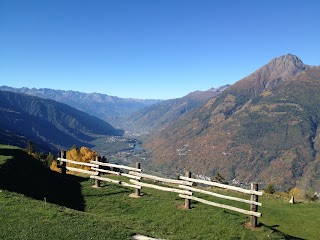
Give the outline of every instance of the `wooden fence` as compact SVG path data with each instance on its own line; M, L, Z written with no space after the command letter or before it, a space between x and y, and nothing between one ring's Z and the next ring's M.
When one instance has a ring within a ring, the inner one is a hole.
M191 209L191 200L217 207L245 214L250 216L250 223L252 227L258 227L257 218L263 216L258 211L258 206L263 205L258 202L258 196L262 196L262 192L258 192L258 183L251 183L251 188L250 190L224 184L193 178L191 178L191 172L186 172L186 176L180 176L179 179L172 179L155 176L143 173L139 163L136 163L136 167L132 167L104 162L102 162L100 157L97 158L89 163L79 162L66 159L66 152L62 150L61 155L58 159L63 174L66 174L66 170L70 171L82 173L90 175L90 178L95 179L94 187L99 189L101 181L103 181L112 183L135 189L134 193L130 194L131 197L140 197L141 193L142 187L151 188L163 191L178 193L180 198L185 199L184 208L187 209ZM250 210L247 210L207 200L193 196L195 192L218 198L230 200L250 204ZM195 187L194 184L199 184L221 188L251 195L250 196L250 200L225 195ZM110 174L122 176L129 178L128 182L116 180L102 175ZM91 168L91 170L86 170L74 167L67 166L67 163L82 166L86 166ZM153 180L155 184L142 182L143 179ZM161 186L156 184L158 182L163 183ZM166 187L162 185L167 183Z

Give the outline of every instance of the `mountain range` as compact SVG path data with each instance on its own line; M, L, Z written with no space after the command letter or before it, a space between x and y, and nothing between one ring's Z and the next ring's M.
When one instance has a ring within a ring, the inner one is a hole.
M16 88L5 86L1 86L0 90L21 93L46 99L50 99L59 102L64 103L79 110L83 111L91 115L98 117L115 126L119 123L119 119L127 116L138 110L156 103L161 102L161 100L150 99L142 100L144 99L125 98L121 98L114 96L110 96L105 94L97 93L86 93L74 91L54 90L55 89L42 88L38 89L34 88Z
M231 179L235 178L245 182L258 181L265 183L273 183L283 189L298 185L305 188L309 186L320 188L320 135L319 125L320 121L320 66L307 66L296 56L288 54L272 60L267 64L248 76L232 85L215 97L210 99L203 105L184 117L151 135L143 146L150 151L152 161L156 168L161 168L171 171L191 170L195 173L211 177L218 173L226 179Z
M218 88L212 88L208 90L204 91L198 91L192 92L181 98L172 99L163 101L141 109L137 111L126 119L126 122L131 123L131 128L137 127L142 127L150 131L154 131L156 129L161 129L167 125L179 119L188 113L192 110L200 106L210 99L216 96L226 89L230 85L225 85Z
M278 188L285 189L297 185L305 189L309 187L320 188L320 129L320 66L311 66L304 64L296 55L288 54L274 59L251 74L232 85L227 85L220 88L193 92L181 98L162 101L154 100L123 99L96 93L89 94L76 92L47 89L38 89L1 87L0 96L0 142L22 146L28 140L33 140L40 146L56 150L74 145L91 147L91 142L99 135L122 135L124 131L116 129L103 120L110 120L111 124L133 128L147 128L151 134L144 138L143 148L149 152L150 162L154 169L168 173L181 173L185 170L190 170L199 175L210 177L219 175L228 180L237 179L244 182L257 181L264 183L274 183ZM65 104L44 98L54 99L66 103ZM73 107L86 111L87 113L74 109Z
M71 107L65 104L50 100L24 94L5 91L0 91L0 143L9 144L25 147L27 140L32 140L39 150L48 150L57 151L58 149L69 148L74 145L92 147L90 142L100 135L122 135L124 131L116 129L106 122L98 118Z

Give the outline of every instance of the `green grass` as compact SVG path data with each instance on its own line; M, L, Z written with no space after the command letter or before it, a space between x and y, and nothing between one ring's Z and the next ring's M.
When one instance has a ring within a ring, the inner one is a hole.
M277 196L278 195L272 196L261 197L262 204L264 205L260 208L264 218L261 218L261 222L266 225L282 232L299 238L308 239L319 239L320 237L319 227L320 221L320 204L318 201L317 203L299 202L296 204L289 204L289 198L285 198Z
M143 188L143 196L139 198L130 198L129 194L133 191L114 184L107 184L99 189L92 188L93 180L86 178L76 178L68 176L63 180L73 182L70 186L77 188L73 193L81 192L81 198L76 196L72 206L69 198L64 196L69 188L63 188L63 195L53 190L58 196L53 199L47 198L47 202L36 194L8 189L9 184L2 183L10 180L2 178L0 184L0 239L129 239L134 234L139 234L166 239L294 239L298 237L308 239L317 239L316 217L320 215L319 204L303 204L291 205L282 199L273 198L266 196L260 197L263 205L260 209L264 216L259 221L263 225L258 229L253 231L245 228L242 223L248 222L249 217L244 215L205 205L200 203L192 202L192 210L177 209L185 201L179 198L178 194ZM4 167L8 171L8 164L19 156L23 162L28 156L24 155L19 149L0 146L0 179ZM48 181L61 182L60 175L53 174L45 183L52 187ZM28 164L24 166L24 171L33 171L27 166L32 166ZM18 174L11 177L20 179ZM14 183L23 185L19 180ZM38 172L47 170L39 168ZM80 210L78 201L82 202ZM39 188L33 180L32 184ZM22 179L28 183L29 179ZM37 179L38 182L44 179Z
M131 230L122 228L120 221L110 221L109 219L78 211L52 204L45 203L44 201L34 200L12 192L2 191L0 197L0 222L0 239L85 239L126 239L133 234Z

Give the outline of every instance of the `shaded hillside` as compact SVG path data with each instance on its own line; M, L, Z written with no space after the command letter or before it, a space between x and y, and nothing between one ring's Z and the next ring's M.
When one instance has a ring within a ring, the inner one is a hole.
M45 167L40 161L35 159L19 148L0 145L0 189L6 190L23 194L28 197L60 205L79 210L84 210L84 201L82 196L80 182L84 179L70 175L64 176Z
M136 112L128 118L132 125L133 126L146 128L151 130L161 128L169 124L188 113L189 111L198 107L214 96L216 96L228 87L230 85L226 85L216 89L213 88L209 90L205 91L196 91L189 94L181 98L173 99L164 101L142 109Z
M7 91L22 93L47 99L51 99L68 105L85 112L89 114L100 118L114 125L118 124L118 119L126 116L138 110L156 103L160 102L160 100L155 100L151 99L147 100L127 98L119 98L114 96L110 96L105 94L95 93L85 93L74 91L68 91L48 89L24 88L14 88L5 86L1 86L0 90Z
M295 56L289 54L275 59L252 74L236 83L185 118L173 124L150 138L145 147L151 150L155 164L172 169L190 169L196 173L212 176L218 173L228 179L237 178L243 181L261 181L265 183L275 182L277 187L284 189L295 185L297 180L302 187L306 188L311 186L320 188L320 157L317 153L320 148L320 137L318 127L320 120L320 67L310 67L304 64Z
M89 142L95 139L95 135L121 135L122 131L115 129L109 124L102 120L75 109L67 105L50 100L40 98L11 92L0 91L0 122L1 126L0 133L0 143L9 144L7 143L18 145L24 147L23 142L26 139L34 141L35 145L43 149L47 149L54 150L62 148L69 148L75 144L79 146L90 146Z

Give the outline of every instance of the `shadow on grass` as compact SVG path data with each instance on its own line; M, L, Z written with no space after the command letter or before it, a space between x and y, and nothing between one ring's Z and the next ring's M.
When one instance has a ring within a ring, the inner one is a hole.
M104 193L106 192L102 193L89 194L85 194L82 196L87 197L100 197L116 195L121 195L125 193L129 194L128 195L133 192L129 191L131 190L123 189L123 190L122 189L112 192Z
M276 229L275 228L275 227L279 227L279 225L274 225L270 226L260 223L259 222L259 227L263 227L262 226L272 229L272 231L273 231L282 235L283 237L283 239L288 240L305 240L302 238L300 238L289 235L282 232Z
M3 189L23 194L28 197L40 200L46 199L47 202L56 204L77 210L84 211L84 200L81 193L81 187L80 182L86 179L70 175L64 176L62 174L52 171L46 167L39 161L20 149L12 149L0 148L0 156L11 156L11 158L0 165L0 188Z

